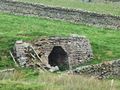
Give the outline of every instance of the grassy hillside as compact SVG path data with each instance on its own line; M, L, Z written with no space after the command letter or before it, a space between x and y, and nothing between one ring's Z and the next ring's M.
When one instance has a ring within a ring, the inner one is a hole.
M81 9L95 12L109 14L115 15L119 15L120 17L120 3L109 3L111 2L103 3L98 3L100 2L92 3L81 3L80 0L15 0L18 1L26 2L41 3L46 5L59 6L73 8ZM96 0L98 1L100 1L100 0ZM93 0L95 1L97 1L95 0Z
M75 34L84 35L89 39L93 49L94 57L92 61L88 63L90 64L99 63L103 61L110 60L112 60L120 58L120 30L109 29L99 28L91 26L88 26L80 24L75 24L67 22L57 20L38 18L36 17L18 16L2 13L0 11L0 69L5 68L14 67L14 64L9 54L9 51L13 46L16 40L21 40L30 41L46 36L46 37L53 36L68 36L72 34ZM61 72L57 73L39 72L34 70L28 69L21 69L15 68L18 70L10 74L10 72L0 73L0 90L120 90L120 82L119 80L115 80L114 79L113 84L111 80L98 80L92 77L88 77L80 75L69 75L65 73ZM79 3L79 0L20 0L18 1L36 2L50 5L67 7L74 8L79 8L96 12L116 15L120 15L120 6L116 4L117 5L110 3L106 4L100 3L101 4L88 3L90 4L84 3Z
M12 60L8 52L13 46L15 41L18 40L22 39L23 40L31 40L39 38L43 36L57 36L55 35L62 36L68 36L71 34L75 34L84 35L90 40L92 47L94 55L94 58L92 62L90 63L98 63L107 60L111 60L120 58L120 31L118 30L112 30L99 28L77 24L73 24L68 22L59 21L55 20L50 20L39 18L33 17L17 16L0 13L0 68L7 67L11 67L14 65Z

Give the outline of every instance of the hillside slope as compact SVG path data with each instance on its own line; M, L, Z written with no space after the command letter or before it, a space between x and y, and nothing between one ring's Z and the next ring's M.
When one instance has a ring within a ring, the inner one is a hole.
M0 13L0 52L0 66L1 68L6 67L11 67L13 66L13 62L11 58L10 59L9 51L13 46L15 41L18 40L26 40L31 41L29 40L37 39L43 36L64 36L68 36L71 34L77 34L86 36L90 40L92 47L94 55L94 60L90 63L98 63L102 61L109 60L118 59L120 56L120 32L119 30L105 29L93 27L88 26L79 24L72 24L72 23L55 20L48 19L44 19L32 17L22 16L17 16L6 14Z

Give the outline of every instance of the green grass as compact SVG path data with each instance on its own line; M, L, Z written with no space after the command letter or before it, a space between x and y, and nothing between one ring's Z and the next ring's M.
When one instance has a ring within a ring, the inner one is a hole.
M79 24L75 24L67 22L62 21L45 19L34 17L21 16L17 16L6 14L0 13L0 68L9 67L13 67L14 65L14 64L8 52L13 46L16 40L24 40L29 41L35 39L37 39L44 36L64 36L68 36L71 34L75 34L84 35L89 39L92 46L93 51L94 55L94 58L91 63L97 63L108 60L112 60L120 58L120 31L118 30L112 30L100 28L89 26Z
M119 80L114 80L113 84L111 86L111 80L98 80L93 77L89 77L77 75L68 75L67 73L63 73L55 74L57 73L40 72L39 74L37 71L29 70L18 70L16 71L10 75L11 74L7 73L4 75L9 77L6 80L6 77L1 78L1 74L0 76L1 80L0 78L0 90L119 90L120 88L120 84ZM36 75L37 72L38 74ZM4 74L3 72L2 74ZM32 78L31 76L32 74Z
M26 2L41 3L46 5L57 6L63 7L74 8L86 10L99 13L103 13L107 14L118 15L120 16L120 3L109 3L111 2L105 3L99 3L101 2L93 3L81 3L80 0L16 0L19 1Z

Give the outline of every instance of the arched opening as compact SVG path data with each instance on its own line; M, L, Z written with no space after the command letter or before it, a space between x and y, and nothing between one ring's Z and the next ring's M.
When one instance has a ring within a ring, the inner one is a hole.
M68 69L68 55L67 54L61 46L54 46L51 52L48 57L48 61L51 66L58 66L60 70L63 70Z

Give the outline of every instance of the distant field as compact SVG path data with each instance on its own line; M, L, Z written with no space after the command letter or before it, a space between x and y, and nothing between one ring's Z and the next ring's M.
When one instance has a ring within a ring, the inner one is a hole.
M33 17L21 16L17 16L6 14L0 13L0 68L7 67L11 67L14 65L12 60L8 52L13 46L15 41L20 39L29 41L35 39L45 36L57 36L55 35L62 36L68 36L71 34L75 34L84 35L90 40L93 50L94 54L94 58L92 62L90 63L98 63L107 60L111 60L120 58L120 31L116 30L112 30L99 28L95 27L87 26L78 24L74 24L67 22L55 20L50 20Z
M98 2L94 3L83 3L79 1L81 0L15 0L17 1L28 2L39 3L47 5L56 6L64 7L73 8L81 9L90 11L100 13L110 14L115 15L119 15L120 17L120 3L109 3L111 2L103 3ZM98 1L100 0L96 0Z

